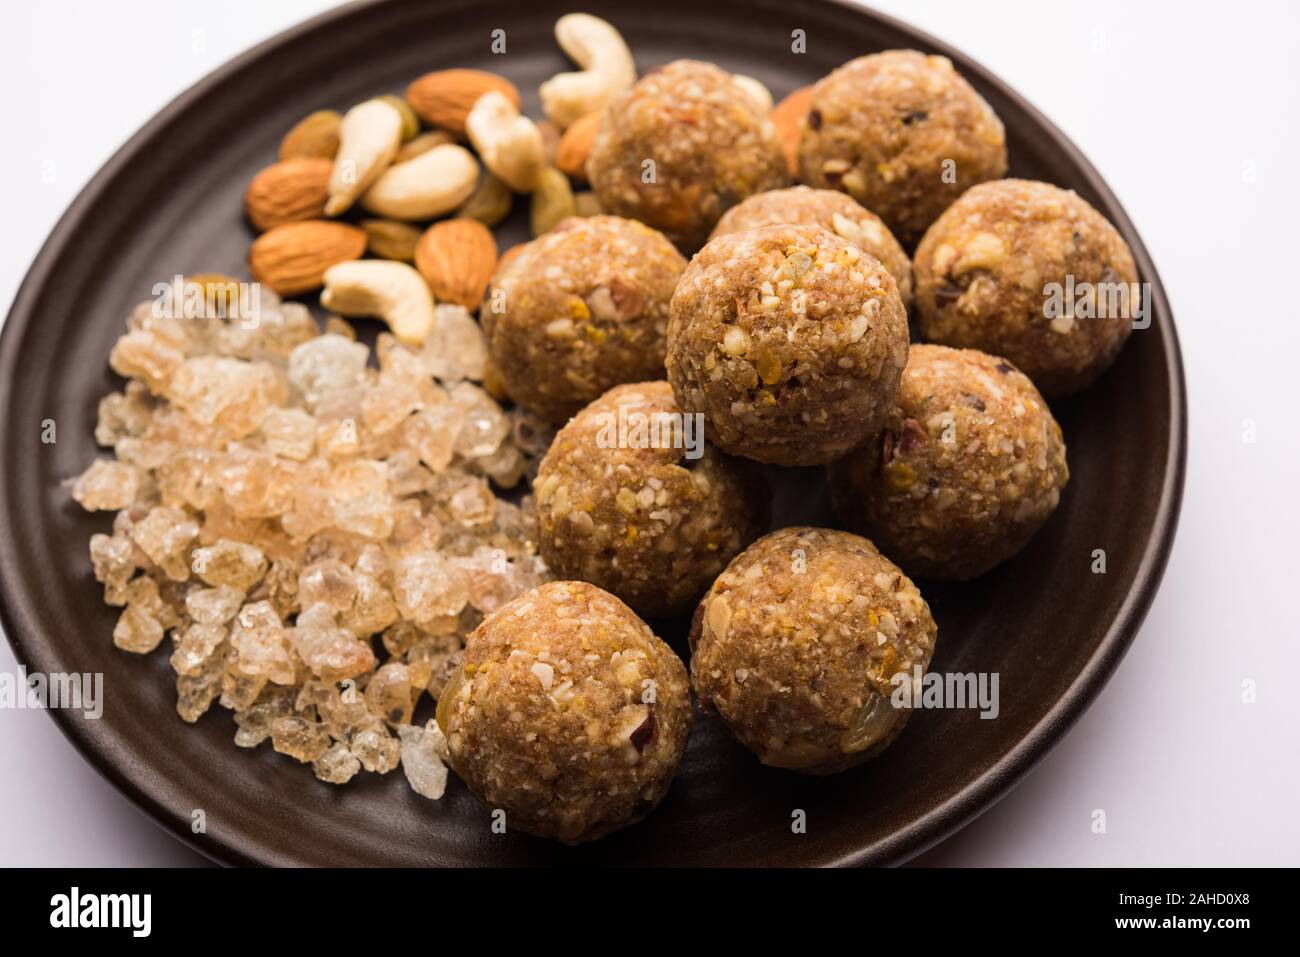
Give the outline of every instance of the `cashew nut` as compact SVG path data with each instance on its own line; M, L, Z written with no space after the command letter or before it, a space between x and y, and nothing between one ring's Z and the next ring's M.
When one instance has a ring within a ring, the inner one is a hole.
M343 118L339 133L339 145L329 183L325 214L331 217L345 212L392 162L401 144L403 118L392 104L373 98L353 107Z
M542 84L539 91L544 112L556 125L566 127L583 116L604 107L614 96L631 87L636 79L635 65L630 50L617 29L602 19L583 13L572 13L561 17L556 23L555 34L557 41L566 54L583 69L579 72L560 73Z
M758 80L750 76L739 74L733 74L732 79L746 93L760 113L768 113L773 109L774 101L769 90Z
M390 166L361 197L361 205L370 212L390 218L412 221L429 220L452 210L472 194L478 181L479 169L477 161L469 151L456 144L443 144L406 162Z
M482 95L475 103L466 120L466 131L471 142L488 168L516 192L528 192L532 190L546 164L543 137L535 123L520 114L508 98L497 90Z
M434 300L427 283L412 266L400 262L384 260L359 260L335 264L324 273L324 289L320 296L321 306L345 316L375 316L385 321L399 340L408 345L418 346L428 337L435 325Z

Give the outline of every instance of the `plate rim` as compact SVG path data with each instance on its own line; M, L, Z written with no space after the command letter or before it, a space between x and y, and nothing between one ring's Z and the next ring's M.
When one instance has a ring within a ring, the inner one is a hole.
M1173 313L1155 264L1123 205L1084 153L1022 94L961 50L902 20L851 0L814 0L819 5L839 8L909 36L918 48L927 48L951 59L962 74L998 91L1041 129L1053 149L1069 157L1091 189L1114 214L1113 223L1129 244L1141 274L1150 284L1168 382L1170 442L1152 528L1128 592L1092 655L1044 716L1004 756L937 807L879 841L822 859L822 867L904 863L956 832L1003 798L1055 747L1096 698L1135 639L1158 590L1171 553L1181 511L1187 459L1187 404L1185 376ZM29 266L17 290L0 335L0 381L7 381L19 359L17 344L31 321L36 291L46 283L86 210L95 204L117 176L159 131L211 89L249 65L306 34L394 0L352 0L279 31L217 66L171 100L115 150L84 185L56 223ZM215 863L243 866L293 864L254 839L240 840L238 831L192 835L188 818L182 819L144 784L131 778L71 715L56 709L46 711L84 760L156 824ZM18 562L13 541L0 538L0 623L20 666L28 666L37 631L20 624L19 597L11 591L9 569ZM0 500L8 497L8 479L0 469ZM0 414L0 448L7 438L7 417Z

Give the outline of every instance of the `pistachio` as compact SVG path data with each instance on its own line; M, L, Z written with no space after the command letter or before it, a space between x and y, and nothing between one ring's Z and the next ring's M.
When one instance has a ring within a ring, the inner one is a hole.
M366 234L367 240L366 252L379 258L412 263L421 234L419 229L408 224L391 220L373 219L364 219L359 224Z
M397 109L402 118L401 134L402 142L408 142L416 138L421 129L420 120L411 106L404 98L391 94L387 94L378 98L389 103Z
M394 159L394 165L399 165L415 158L439 146L456 142L455 138L447 132L442 130L432 130L418 135L403 144Z
M537 237L547 232L563 220L575 214L576 208L574 197L568 178L555 167L545 168L539 177L531 199L530 224L533 237Z
M455 212L455 216L475 220L490 228L495 226L505 219L512 207L513 194L509 187L496 175L485 169L480 176L478 183L474 191Z

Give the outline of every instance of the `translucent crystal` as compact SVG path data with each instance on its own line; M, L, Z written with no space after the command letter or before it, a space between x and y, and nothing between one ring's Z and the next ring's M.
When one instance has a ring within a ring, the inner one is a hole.
M530 465L529 461L517 447L508 443L503 443L496 451L477 460L478 465L488 477L500 487L506 489L514 488L528 473Z
M126 508L134 502L139 494L142 482L141 472L135 466L115 460L96 459L87 470L74 480L72 487L72 497L87 511L108 510L113 511Z
M351 741L360 730L375 726L375 721L365 703L363 693L358 689L355 681L345 680L339 684L315 681L303 686L305 692L310 685L315 685L317 706L321 719L335 738L344 741Z
M330 470L329 464L319 460L311 460L299 471L297 484L294 490L291 508L281 519L281 527L296 541L306 541L318 532L331 526L335 519L335 505L328 486Z
M207 355L186 359L174 373L167 390L168 398L197 422L215 427L234 438L247 436L258 428L265 413L274 404L287 400L287 388L275 370L266 364L219 356Z
M272 723L278 718L291 713L294 695L293 689L272 685L267 685L253 704L243 711L237 710L234 717L239 729L234 739L238 746L247 748L256 747L270 736Z
M308 565L302 569L298 581L298 598L303 607L320 603L327 605L334 611L340 613L350 609L357 594L357 583L355 574L349 565L336 559L326 559Z
M262 581L266 596L282 619L286 619L297 612L300 607L297 596L297 586L299 571L299 564L291 558L278 558L272 562Z
M99 445L109 447L116 445L122 438L140 436L148 428L155 404L147 389L139 382L133 380L128 382L123 392L113 392L99 402L95 438Z
M324 603L310 606L300 613L292 630L291 639L298 654L310 670L319 677L331 681L356 677L373 670L375 663L374 653L367 643L356 638L337 624L334 610Z
M378 578L383 576L391 569L391 562L383 546L372 543L366 543L361 549L354 564L354 570L359 574L363 574Z
M486 482L482 480L467 477L451 495L448 502L448 510L455 521L466 526L478 526L491 522L495 513L496 499Z
M161 641L165 630L163 605L156 582L146 577L139 577L130 582L125 590L126 606L115 627L113 634L114 643L120 650L145 655L155 649Z
M304 304L296 302L280 303L274 293L263 286L260 290L260 314L256 332L256 346L261 357L286 359L297 346L317 336L319 329L309 310Z
M207 625L219 625L230 621L244 604L244 593L236 589L224 585L213 588L194 588L185 595L185 613L196 623Z
M304 461L310 457L315 447L317 427L317 422L311 415L301 409L276 407L268 410L261 420L261 434L268 450L280 456L297 461Z
M398 728L401 762L404 773L413 790L425 797L436 800L442 797L446 789L448 771L444 762L447 756L446 740L436 721L429 720L423 728L407 724Z
M406 420L403 425L402 440L432 472L438 473L447 467L454 456L457 438L463 422L467 419L466 413L459 404L448 402L421 410Z
M174 649L170 659L171 666L178 674L194 676L199 674L215 652L227 639L227 630L220 625L210 624L192 624L174 636L173 643Z
M294 758L303 763L311 763L322 757L329 748L331 743L330 737L323 726L296 716L286 716L277 718L272 722L270 731L273 748L278 752Z
M459 613L469 599L468 577L464 570L436 552L419 552L401 559L395 567L393 593L399 610L403 617L419 623Z
M206 449L178 449L170 459L156 466L155 474L163 504L201 511L214 508L221 501L221 490L216 480L215 464L218 459L218 454Z
M329 393L358 384L364 378L369 352L367 347L336 334L330 333L308 340L295 348L289 356L288 375L291 383L302 395L308 406L315 406Z
M192 544L199 534L199 525L180 509L164 507L155 507L141 520L133 525L131 532L132 539L150 560L170 578L177 581L188 580L191 570L190 552Z
M245 593L264 576L267 566L266 558L260 548L246 543L221 538L209 547L195 549L192 556L193 569L200 579L210 585L225 586Z
M532 474L552 435L548 427L517 409L507 413L480 387L488 362L482 330L466 309L439 305L437 333L417 350L382 332L376 341L377 370L349 323L334 321L322 336L308 309L263 289L257 323L156 315L150 302L136 308L109 362L130 381L100 402L95 438L115 453L68 485L85 507L115 510L112 534L91 537L91 561L108 603L124 607L113 632L116 645L136 653L151 651L170 633L170 663L177 676L177 711L193 722L217 701L235 713L237 745L251 748L272 737L275 748L311 764L320 779L343 784L364 768L384 774L406 761L412 788L431 797L442 793L446 778L437 726L411 727L415 703L424 692L439 693L460 660L465 637L490 612L547 575L534 545L537 535L528 497L517 506L496 498L492 489L516 486Z
M408 667L402 662L390 662L381 666L370 679L365 691L366 705L372 714L395 726L409 723L414 705L414 700Z
M433 473L421 463L418 455L409 448L399 447L385 457L389 481L389 489L392 495L401 498L430 492L435 486Z
M345 784L360 771L361 763L345 744L337 741L313 762L313 770L317 779L334 784Z
M224 663L221 655L213 655L204 664L196 675L178 675L176 684L177 690L177 711L181 719L192 724L208 711L221 692Z
M400 741L390 736L381 724L378 728L369 728L358 733L353 737L350 746L352 751L366 770L384 775L397 767L400 762L401 752Z
M331 460L350 458L359 455L362 450L360 430L355 419L345 418L325 421L317 427L316 444L320 454Z
M460 562L469 574L469 601L473 607L486 614L490 614L528 588L533 586L521 569L509 561L504 550L481 545L471 557Z
M226 454L215 461L213 468L214 478L220 489L225 503L237 516L249 518L275 517L289 510L292 504L297 470L295 464L260 449L240 445L230 448Z
M123 377L138 379L154 394L164 394L171 379L184 360L183 352L152 332L134 331L120 338L111 351L109 362L113 370Z
M121 534L107 535L98 532L90 539L90 553L95 579L105 585L105 602L110 605L120 606L126 603L126 587L133 574L142 565L136 559L137 547L128 535Z
M396 428L412 413L423 406L424 401L420 390L415 383L390 376L382 376L373 388L368 390L362 402L362 421L366 430L378 435L386 434Z
M223 707L237 711L243 710L252 706L268 683L268 679L260 675L247 675L235 668L230 667L229 663L223 674L221 690L220 703Z
M288 685L294 681L296 661L288 640L288 633L270 602L260 601L244 606L237 615L231 633L230 641L238 656L238 668L244 674L264 677L277 684Z
M430 373L445 382L455 382L465 379L483 381L487 360L487 349L482 329L463 306L451 304L440 304L435 309L436 319L434 330L424 343L421 354Z
M334 504L334 524L342 530L373 539L385 539L392 532L394 518L393 511L394 501L388 490L387 472L384 463L370 460L350 460L335 464L330 477L330 494Z
M355 575L356 591L352 606L344 611L340 620L341 625L358 638L367 637L383 631L398 620L398 612L390 590L377 578L367 574L359 573Z
M464 417L456 438L455 451L462 456L472 459L490 455L496 451L511 429L511 422L495 401L482 389L468 382L461 382L449 392L451 400L462 410Z

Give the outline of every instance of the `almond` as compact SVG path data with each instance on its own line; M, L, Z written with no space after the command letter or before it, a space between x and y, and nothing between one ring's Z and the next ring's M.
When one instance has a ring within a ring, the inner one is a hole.
M471 310L477 309L496 267L497 247L491 231L480 222L466 218L457 218L436 223L425 232L415 250L415 263L418 270L431 287L436 300L460 304Z
M328 194L328 185L333 163L329 160L320 158L296 158L276 163L261 170L250 183L244 198L247 216L260 233L283 223L322 218Z
M775 106L770 115L775 126L785 154L791 175L797 178L799 170L799 144L805 119L810 108L813 90L813 86L807 86L791 92Z
M342 119L341 114L333 110L320 110L304 118L287 133L281 142L278 158L282 160L297 158L320 158L332 160L337 152L339 144L339 131Z
M578 180L587 180L586 165L604 111L594 111L579 119L564 132L557 149L555 165L564 173Z
M508 80L494 73L470 69L448 69L425 74L410 84L406 91L406 99L416 113L426 124L444 129L464 136L466 119L472 107L483 94L492 91L500 91L518 109L520 105L520 97L517 88Z
M341 223L321 219L287 223L274 227L255 239L249 253L249 265L254 280L265 284L280 296L294 296L314 290L322 285L325 272L331 265L360 258L365 251L367 238L363 230Z

